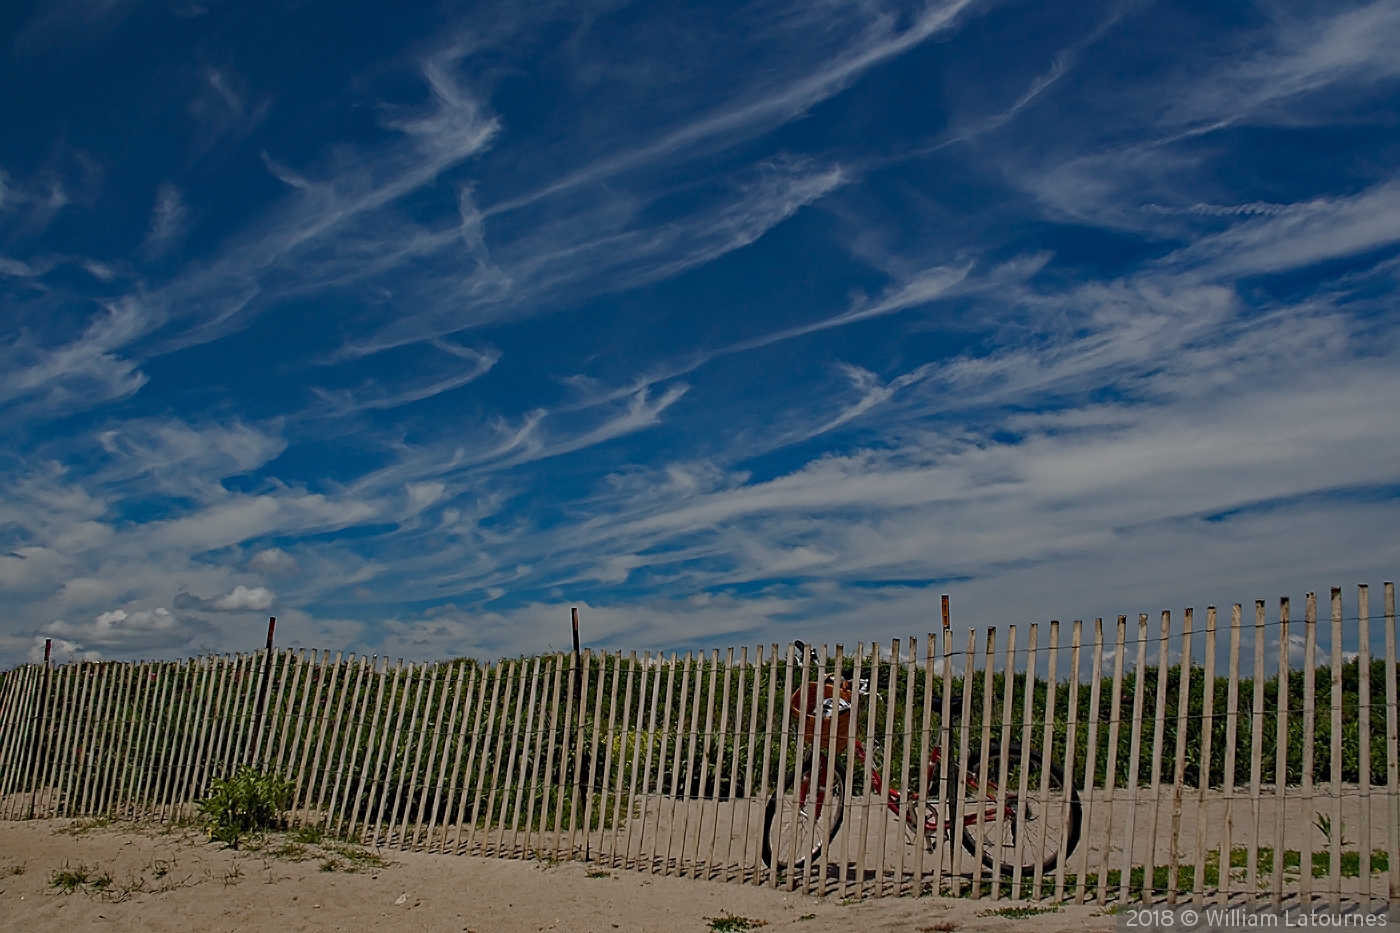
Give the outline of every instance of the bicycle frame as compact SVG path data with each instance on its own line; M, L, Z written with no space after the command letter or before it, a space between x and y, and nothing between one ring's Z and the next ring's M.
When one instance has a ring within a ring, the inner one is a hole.
M919 802L918 792L908 792L909 810L903 813L905 798L897 788L884 789L884 779L877 767L869 766L870 785L877 794L884 793L885 805L889 811L912 825ZM975 826L981 820L984 824L995 821L1000 815L1014 820L1016 803L1014 798L1006 799L988 798L986 807L979 813L975 808L966 808L962 820L963 828ZM943 817L944 805L927 808L923 829L924 834L936 838L944 834L951 836L952 820ZM932 785L942 758L942 748L936 745L930 752L926 767L928 783ZM813 759L813 766L807 775L818 775L826 773L826 755L818 752ZM856 759L864 767L870 763L863 743L856 739L853 746ZM967 784L982 796L995 792L995 785L989 782L987 786L979 788L975 777L969 777ZM799 806L805 806L810 790L809 779L804 777L799 790ZM824 795L818 786L814 804L814 814L819 817L824 804Z

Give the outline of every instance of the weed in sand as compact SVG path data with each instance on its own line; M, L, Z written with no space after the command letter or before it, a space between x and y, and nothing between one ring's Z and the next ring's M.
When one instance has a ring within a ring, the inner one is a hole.
M722 917L705 918L709 923L709 927L712 933L742 933L746 931L768 925L768 921L753 919L735 915L726 911Z
M100 871L97 867L90 867L80 863L76 866L71 866L65 862L63 867L51 874L48 885L70 895L81 889L90 892L101 892L111 888L114 882L109 872Z
M586 873L586 877L592 879L609 878L613 877L610 871L603 870L591 871Z
M951 933L957 929L957 924L952 921L942 921L924 926L919 928L920 933Z
M1010 906L1004 908L988 910L980 912L979 916L989 917L996 916L1012 919L1024 919L1043 914L1059 912L1060 907Z
M6 870L6 874L14 876L19 876L25 874L27 870L27 865L24 863L17 863Z

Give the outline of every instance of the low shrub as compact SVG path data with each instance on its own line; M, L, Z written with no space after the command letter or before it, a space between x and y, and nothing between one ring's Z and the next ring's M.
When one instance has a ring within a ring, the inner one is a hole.
M199 812L206 819L210 840L224 842L236 849L241 838L246 835L264 832L277 827L291 792L291 784L274 774L262 772L244 765L230 777L216 779L211 783L210 794L198 803Z

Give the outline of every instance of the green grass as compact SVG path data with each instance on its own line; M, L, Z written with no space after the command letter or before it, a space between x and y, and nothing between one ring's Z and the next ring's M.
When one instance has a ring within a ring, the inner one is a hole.
M69 894L82 890L87 892L98 893L108 890L113 886L114 882L110 873L80 863L74 867L65 862L63 867L57 870L50 876L49 886Z
M767 921L753 919L735 915L726 911L721 917L711 918L705 918L709 923L709 929L714 933L738 933L768 925Z
M986 917L1004 917L1010 919L1024 919L1038 915L1059 912L1059 907L1010 906L1001 908L983 911L978 915Z

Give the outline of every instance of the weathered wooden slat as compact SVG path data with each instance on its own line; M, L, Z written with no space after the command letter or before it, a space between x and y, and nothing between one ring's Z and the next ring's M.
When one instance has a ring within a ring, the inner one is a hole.
M1290 603L1287 597L1280 598L1278 648L1278 689L1276 693L1276 708L1275 803L1274 869L1272 879L1271 898L1273 905L1279 906L1283 903L1284 883L1284 856L1286 849L1288 741L1289 700L1291 675L1289 658L1291 647L1289 631L1290 615Z
M1233 828L1235 815L1235 778L1238 743L1238 700L1242 605L1237 603L1232 606L1229 651L1225 749L1223 781L1224 811L1219 860L1219 904L1228 906L1232 885Z
M1330 642L1331 652L1329 700L1331 709L1330 737L1330 777L1331 815L1329 841L1329 889L1331 909L1339 912L1341 905L1343 821L1342 816L1342 673L1343 662L1342 603L1340 587L1331 587L1331 635Z
M1200 760L1198 778L1198 795L1195 868L1193 878L1193 902L1198 908L1205 905L1204 877L1209 853L1207 806L1211 786L1213 725L1215 686L1217 681L1216 662L1217 609L1210 605L1207 609L1206 627Z
M1037 647L1038 623L1032 623L1028 628L1026 674L1023 699L1022 726L1020 746L1019 779L1017 783L1016 825L1026 826L1026 810L1028 797L1029 757L1034 721L1034 697L1038 663ZM1027 832L1016 833L1011 896L1013 900L1021 900L1022 894L1025 844ZM1009 748L1006 754L1009 759L1011 753Z
M1084 831L1079 850L1077 874L1079 882L1075 892L1074 904L1085 904L1088 894L1091 841L1094 837L1093 831L1094 805L1099 795L1096 789L1096 772L1101 703L1101 692L1104 638L1102 618L1098 616L1094 622L1094 633L1091 670L1090 703L1086 744L1086 757L1081 794L1083 801L1083 823ZM1100 878L1097 887L1100 891L1105 887L1106 879ZM1073 775L1067 771L1068 781L1073 781Z
M1304 819L1310 819L1313 812L1314 756L1315 724L1316 626L1316 593L1306 593L1304 630L1303 693L1303 730L1302 795ZM1312 898L1312 864L1313 838L1310 826L1303 826L1300 853L1300 901L1303 908L1310 911Z
M663 874L671 874L673 867L676 874L680 876L689 806L689 785L693 762L688 754L693 757L696 722L699 712L704 661L703 652L697 658L692 651L686 653L679 682L680 693L675 731L671 782L668 787L670 806ZM678 817L677 813L683 806L687 812Z
M731 782L727 793L724 789L724 767L729 735L729 686L734 675L734 649L730 648L724 658L724 675L721 679L720 692L720 726L714 736L717 740L714 744L714 790L707 795L713 805L714 815L710 825L710 847L704 860L704 878L713 878L715 869L714 850L720 840L720 799L729 799L729 813L734 813L734 786ZM710 762L710 721L706 720L706 747L703 758ZM721 869L727 869L729 862L729 841L725 838L724 865ZM612 716L609 716L608 734L612 736ZM711 692L715 682L711 679Z
M981 730L976 772L978 795L973 816L975 847L972 857L972 864L970 897L975 900L982 896L985 849L987 824L985 799L992 784L988 774L990 762L995 684L996 627L989 627L984 638L983 685L981 708ZM998 885L998 880L994 874L990 879L993 896ZM971 711L965 707L963 716L969 716ZM942 862L941 854L937 854L937 861Z
M1009 783L1011 751L1011 735L1015 706L1015 671L1018 648L1018 630L1014 624L1008 627L1008 636L1003 663L1003 691L998 741L1000 750L996 781L998 799L1004 797ZM992 880L991 896L994 901L999 900L1005 887L1005 893L1010 894L1010 888L1004 876L1005 863L1002 858L1002 845L994 846L993 863L989 868ZM1006 826L1006 808L998 805L996 818L992 831L995 839L1005 838ZM946 768L942 768L942 780L946 780Z
M1256 904L1259 887L1259 853L1262 822L1261 785L1262 775L1264 688L1267 678L1265 672L1265 602L1261 599L1255 602L1254 648L1252 674L1250 785L1251 827L1247 852L1246 879L1246 905L1251 908Z
M1174 759L1172 795L1172 821L1168 870L1167 903L1174 905L1177 901L1181 858L1180 843L1184 796L1187 740L1189 721L1190 676L1193 657L1193 640L1194 614L1192 608L1185 608L1183 616L1178 692L1177 731ZM1163 671L1159 676L1165 677L1167 672Z
M1383 594L1384 606L1387 777L1388 817L1387 837L1389 853L1400 853L1400 703L1397 696L1397 626L1394 583L1385 581ZM1388 883L1388 898L1393 908L1400 900L1400 857L1392 856L1389 860Z
M1153 903L1155 887L1156 852L1158 837L1161 796L1161 774L1168 689L1168 675L1170 624L1170 611L1162 611L1159 638L1155 697L1153 711L1153 735L1149 783L1149 794L1152 808L1151 819L1147 835L1142 900L1145 905Z
M1077 747L1082 629L1082 620L1074 620L1071 634L1071 652L1065 749L1061 765L1065 783L1061 801L1059 825L1062 829L1060 844L1057 854L1053 898L1056 903L1065 900L1066 871L1069 854L1067 850L1070 835L1065 830L1071 818L1071 797L1075 785L1074 774ZM1174 826L1173 837L1173 852L1177 833ZM1178 797L1177 820L1179 825L1180 806ZM1048 765L1051 750L1048 746L1046 752Z
M1372 839L1370 734L1371 716L1370 676L1371 666L1368 587L1364 584L1358 586L1358 766L1360 798L1360 838L1359 865L1360 897L1364 906L1369 906L1373 898L1372 859Z
M1130 892L1136 824L1136 805L1139 798L1139 770L1141 750L1141 732L1145 687L1146 649L1147 643L1147 614L1139 614L1136 667L1134 677L1134 695L1130 742L1128 778L1125 793L1126 811L1120 891L1120 903L1127 905L1130 901Z

